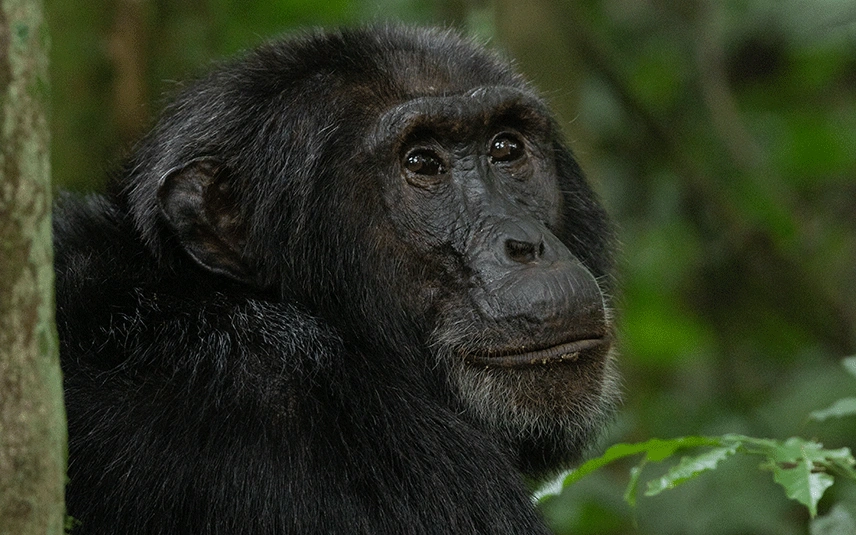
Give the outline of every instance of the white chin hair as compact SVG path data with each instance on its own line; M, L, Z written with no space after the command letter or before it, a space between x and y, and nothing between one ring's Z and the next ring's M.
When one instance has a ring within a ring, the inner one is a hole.
M535 367L531 370L482 367L467 364L460 358L450 352L440 356L449 368L450 381L468 414L489 433L493 433L512 444L539 442L543 441L567 451L569 458L578 457L611 416L618 405L620 394L613 348L606 357L595 387L584 392L575 392L571 389L556 389L539 381L541 375L550 373L549 369Z

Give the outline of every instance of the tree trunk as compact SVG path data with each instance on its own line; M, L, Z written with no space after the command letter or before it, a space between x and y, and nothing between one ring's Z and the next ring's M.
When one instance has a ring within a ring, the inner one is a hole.
M66 456L66 434L54 310L50 210L51 206L48 125L45 110L48 95L47 36L41 0L0 0L0 535L63 534L65 521L63 496Z

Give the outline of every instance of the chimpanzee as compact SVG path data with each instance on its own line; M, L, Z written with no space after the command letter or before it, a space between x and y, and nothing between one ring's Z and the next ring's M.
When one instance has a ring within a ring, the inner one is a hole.
M562 138L554 118L526 81L498 56L450 31L388 25L304 34L266 44L183 88L104 195L61 198L55 216L58 321L69 427L68 513L76 519L75 534L544 534L548 529L531 504L525 479L542 477L573 463L610 413L615 400L610 299L613 230L607 217Z

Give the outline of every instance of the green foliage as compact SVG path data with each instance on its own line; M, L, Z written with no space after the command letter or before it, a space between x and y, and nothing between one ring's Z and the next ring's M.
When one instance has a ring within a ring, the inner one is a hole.
M853 397L849 398L844 398L837 401L834 404L827 408L822 410L814 411L809 415L812 420L822 421L832 417L839 417L856 415L856 398Z
M653 496L665 490L671 489L707 471L715 469L719 462L734 454L738 448L737 442L714 448L694 457L683 457L678 465L672 467L667 474L654 481L649 481L645 496Z
M772 472L774 481L782 487L787 497L805 506L813 519L818 515L818 504L826 491L835 483L836 475L856 482L856 459L849 448L827 449L817 441L794 437L783 441L735 434L727 434L720 436L689 436L665 440L656 438L641 443L612 445L601 455L564 474L535 493L533 500L541 502L560 494L568 487L590 474L622 459L642 455L641 459L630 470L630 476L624 495L625 501L633 507L637 506L638 487L644 468L650 463L659 463L673 458L680 452L691 450L693 454L683 456L660 477L648 481L644 496L652 497L679 486L719 467L720 463L738 454L760 458L759 469ZM811 412L810 418L821 421L830 418L856 415L856 398L838 399L829 409ZM850 533L838 530L852 520L849 512L842 510L829 517L817 521L812 528L829 534ZM856 357L850 357L841 362L849 373L856 376Z
M828 408L811 412L809 416L812 420L823 421L829 418L836 417L852 416L856 415L856 397L850 397L839 399ZM843 365L850 374L856 377L856 357L850 357L843 360Z
M536 501L543 501L596 470L623 458L644 454L643 458L632 470L625 498L631 505L635 505L638 483L643 468L650 462L661 462L674 457L679 450L706 448L702 453L683 457L659 478L648 482L645 496L654 496L680 485L718 467L719 463L738 453L761 457L760 469L773 471L774 481L783 487L788 497L806 506L812 517L817 516L817 505L824 493L834 482L833 474L856 480L856 462L849 448L825 449L817 442L795 437L782 441L763 439L731 434L717 437L689 436L666 440L654 439L642 443L613 445L600 457L592 459L561 477L559 485L551 484L535 494Z

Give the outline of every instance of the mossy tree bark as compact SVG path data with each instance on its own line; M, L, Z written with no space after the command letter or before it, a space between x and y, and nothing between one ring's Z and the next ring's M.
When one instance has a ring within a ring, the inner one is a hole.
M63 534L65 521L63 494L66 458L66 432L54 313L52 253L50 214L51 208L48 123L45 110L48 101L47 36L41 0L0 0L0 535Z

